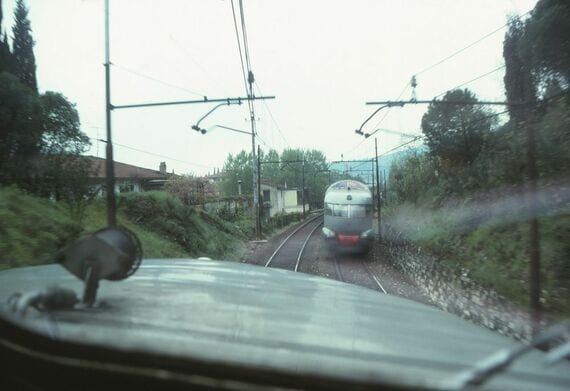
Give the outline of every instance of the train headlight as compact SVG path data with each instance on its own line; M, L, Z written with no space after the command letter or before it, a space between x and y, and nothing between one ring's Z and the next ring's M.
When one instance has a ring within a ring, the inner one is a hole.
M335 232L323 226L322 231L326 238L332 238L336 236Z
M361 238L372 238L374 237L374 233L373 229L370 229L365 231L361 234Z

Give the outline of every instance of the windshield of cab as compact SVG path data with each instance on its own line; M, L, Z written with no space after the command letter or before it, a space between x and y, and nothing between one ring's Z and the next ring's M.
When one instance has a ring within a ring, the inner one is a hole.
M82 308L119 308L122 299L158 300L169 288L182 295L197 284L204 289L177 303L210 315L198 329L222 339L254 328L254 321L239 323L242 305L264 321L288 325L299 332L287 336L311 352L312 331L326 329L318 343L328 348L377 354L411 357L437 348L414 339L416 327L429 334L447 330L484 330L494 341L528 341L546 327L570 316L570 4L564 0L403 1L123 0L1 0L0 5L0 280L10 281L0 292L5 313L47 316L52 285L72 290L77 298L62 310L80 313ZM309 281L305 304L291 313L285 298L281 311L240 289L259 289L268 295L294 291L296 277ZM403 330L397 343L385 345L381 330L373 327L384 305L391 309L391 327ZM401 324L400 299L431 308L406 324ZM329 282L350 290L353 300L321 303ZM477 350L478 332L465 346L478 351L457 366L486 357L487 350ZM216 308L235 312L233 320L214 325ZM262 329L277 349L291 344ZM349 324L343 338L332 333L336 323ZM176 317L155 316L177 330ZM358 334L376 339L374 352ZM88 317L77 316L72 322L89 324ZM127 316L128 311L116 310L112 316Z

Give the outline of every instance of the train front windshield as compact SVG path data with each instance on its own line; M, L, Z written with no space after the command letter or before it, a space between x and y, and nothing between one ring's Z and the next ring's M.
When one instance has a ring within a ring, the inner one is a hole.
M329 216L339 217L354 218L363 218L368 217L372 214L371 205L356 205L336 204L326 203L325 206L325 214Z

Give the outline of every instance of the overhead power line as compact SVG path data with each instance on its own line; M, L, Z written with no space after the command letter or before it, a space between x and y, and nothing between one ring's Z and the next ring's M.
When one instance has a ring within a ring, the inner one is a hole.
M386 112L376 124L373 128L378 128L381 124L386 118L390 112L391 108L389 108ZM363 138L357 145L347 152L347 154L349 154L358 149L367 139ZM397 100L399 100L406 91L410 85L409 81L401 91L396 99Z
M435 96L434 99L435 99L446 94L447 92L460 88L473 82L481 79L500 70L505 68L507 66L503 64L503 65L500 66L494 69L467 81L462 83Z
M249 51L248 41L246 28L245 21L245 16L243 8L243 1L239 0L240 13L241 17L242 35L244 43L244 47L246 63L246 68L247 66L248 71L251 71L251 63Z
M447 56L427 67L415 73L416 76L425 73L447 61L461 53L467 50L493 35L505 28L510 24L508 22L500 27L486 34L480 38L465 46L459 49ZM521 18L529 14L532 10L527 11L527 12L520 16Z
M264 105L266 109L276 128L288 147L290 147L290 145L288 141L283 133L272 112L266 102L263 102ZM260 95L264 95L263 94L256 80L254 83Z
M415 142L420 139L424 137L423 136L419 136L409 141L391 149L377 156L380 157L384 156L392 152L405 146Z
M231 0L231 5L233 18L236 37L240 59L242 73L244 84L246 90L247 92L247 75L245 66L243 56L240 38L237 21L234 4L233 0Z
M198 68L207 76L219 87L221 91L227 91L227 86L223 85L223 84L219 79L215 77L204 67L200 63L196 61L194 54L189 51L188 48L181 44L178 40L173 34L169 34L169 38L171 42L180 49L180 51L184 53L189 60L194 63L197 68Z
M175 89L179 90L198 96L205 96L205 94L199 93L177 85L172 84L151 76L145 74L115 63L110 64L124 71L138 76L155 82L166 86Z
M461 53L467 50L500 31L508 26L508 22L498 28L484 35L478 39L455 51L443 58L415 73L415 76L425 73L449 60ZM504 65L483 75L477 77L454 88L455 89L479 79L499 70L499 69L504 68ZM390 107L387 111L374 127L377 128L383 122L390 112ZM346 153L351 153L360 147L367 139L363 139L353 148ZM407 83L397 99L395 100L399 100L411 83ZM532 9L519 16L522 17L521 18L531 13ZM442 95L446 92L436 96L437 97Z
M136 148L126 145L113 142L114 145L127 149L137 152L142 153L149 155L166 159L193 166L211 169L214 167L186 161L175 158L170 156L159 154L152 152ZM90 140L99 142L106 143L106 140L90 137L89 138Z

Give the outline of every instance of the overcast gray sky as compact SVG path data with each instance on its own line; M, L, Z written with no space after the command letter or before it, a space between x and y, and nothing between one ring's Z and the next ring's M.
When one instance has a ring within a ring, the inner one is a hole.
M257 126L263 149L295 147L320 149L332 160L367 157L373 154L374 141L357 136L353 131L374 109L364 103L369 100L396 99L414 74L418 74L417 99L429 99L449 89L496 69L503 64L502 45L505 28L450 59L426 71L421 71L504 25L508 14L523 14L535 6L536 0L317 0L243 0L251 60L258 87L256 94L275 95L276 100L256 103ZM231 2L227 0L111 0L112 103L116 105L146 102L242 96L245 92L232 16ZM27 0L35 45L39 89L61 92L77 104L84 132L94 139L105 137L104 87L104 0ZM251 149L251 138L219 128L203 136L189 128L214 105L213 104L119 110L112 112L116 161L157 169L160 161L167 161L169 172L203 174L221 167L228 154ZM426 106L409 106L391 110L379 126L406 133L419 134L420 120ZM249 130L247 105L220 108L202 123L206 128L215 124ZM503 100L503 70L499 70L466 85L484 100ZM381 153L407 140L393 134L378 133ZM5 20L4 27L11 26L15 0L3 0ZM104 156L104 145L94 141L90 154ZM371 132L383 116L382 111L365 129ZM401 98L409 99L412 93L408 88Z

